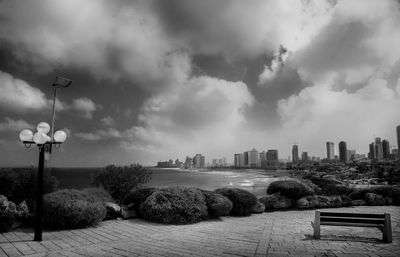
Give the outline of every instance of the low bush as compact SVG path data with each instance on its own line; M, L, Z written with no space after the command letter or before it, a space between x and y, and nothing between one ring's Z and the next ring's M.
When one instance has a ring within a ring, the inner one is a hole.
M297 200L296 205L297 207L301 209L316 208L329 208L340 207L344 204L340 196L334 196L314 195L310 195L305 197L304 197Z
M390 198L392 203L396 205L400 205L400 189L395 187L387 186L382 186L380 187L376 187L365 189L361 189L353 192L348 196L354 200L364 200L367 193L373 193L381 196L384 198Z
M280 192L280 194L289 198L292 199L296 200L301 198L305 196L314 194L314 190L306 184L296 180L278 180L280 181L275 181L271 183L268 187L267 192L267 194L272 194Z
M321 189L325 187L326 185L330 185L341 184L339 181L323 177L314 174L310 174L303 177L303 179L305 179L309 180L314 184L321 188Z
M186 224L198 222L207 218L208 216L207 205L204 194L201 190L196 188L174 187L170 188L165 188L154 191L140 206L140 211L145 219L156 222L174 224Z
M204 194L208 209L208 213L210 217L214 217L227 216L229 215L231 210L232 210L233 204L231 200L224 196L215 192L210 191L202 190Z
M36 168L31 167L29 168L6 168L0 169L0 194L6 196L9 200L14 202L19 203L25 200L28 204L30 209L33 209L34 205L37 183L36 182L37 172ZM58 187L58 181L56 177L52 176L49 170L45 168L44 172L43 185L44 194L54 192Z
M293 204L293 203L292 199L286 198L288 197L283 196L279 193L277 193L270 195L266 195L266 196L259 199L260 202L264 204L265 208L265 211L281 210L290 208Z
M140 212L140 205L157 189L153 188L143 188L132 191L126 197L123 202L123 204L127 206L127 208L131 210L133 209L139 217L143 217L143 216Z
M245 190L236 188L221 188L214 191L228 198L233 204L232 210L231 210L230 214L236 216L247 216L251 214L253 209L256 205L258 201L256 197L251 193Z
M97 197L87 192L71 189L66 189L45 195L43 201L43 219L45 227L56 229L66 229L83 228L96 225L106 217L106 209L102 201Z
M386 204L385 203L385 199L380 195L373 193L366 193L365 195L365 199L369 205L377 206Z
M345 195L341 195L340 197L342 201L342 205L340 206L345 207L352 206L352 200L349 196Z
M322 193L329 196L332 195L348 195L353 192L355 190L345 185L339 184L326 184L322 189Z
M119 166L111 165L107 166L96 174L94 176L91 183L95 186L102 187L109 192L112 197L116 200L118 204L121 204L131 191L138 188L141 185L146 183L150 181L151 177L151 172L145 169L139 164L132 164L128 166Z
M94 196L103 202L110 202L114 203L115 201L109 193L104 189L100 187L88 187L90 188L85 188L81 190L84 192L90 194Z

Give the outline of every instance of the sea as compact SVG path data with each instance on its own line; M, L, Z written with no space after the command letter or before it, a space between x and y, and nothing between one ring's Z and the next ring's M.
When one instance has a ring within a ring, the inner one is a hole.
M285 171L271 171L252 169L245 169L241 170L233 169L226 169L216 170L210 169L194 170L173 169L151 168L146 168L152 172L152 179L142 187L161 187L180 186L195 187L208 190L214 190L223 187L234 187L246 190L254 194L258 197L265 196L268 185L272 182L287 177ZM102 168L50 168L51 172L59 181L59 188L71 188L80 189L91 186L92 176Z

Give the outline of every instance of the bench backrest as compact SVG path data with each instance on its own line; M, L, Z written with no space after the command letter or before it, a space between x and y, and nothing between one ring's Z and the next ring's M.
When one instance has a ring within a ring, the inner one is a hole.
M376 226L382 225L382 227L385 223L385 215L383 214L375 214L353 213L349 213L329 212L319 212L320 220L320 225L336 223L341 224L341 223L350 224L363 224L378 225Z

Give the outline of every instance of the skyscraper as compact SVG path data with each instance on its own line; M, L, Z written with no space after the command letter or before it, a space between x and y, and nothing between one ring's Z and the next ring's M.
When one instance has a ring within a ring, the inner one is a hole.
M205 158L204 156L200 154L196 154L194 158L193 156L193 166L196 168L204 168L205 166Z
M398 150L398 154L400 159L400 124L399 127L398 125L396 129L397 135L397 142L398 148L397 148Z
M372 160L374 160L376 158L375 155L376 157L375 152L375 145L373 142L369 144L369 149L368 158Z
M339 159L341 162L345 162L346 163L348 161L347 156L347 146L346 142L342 141L339 144Z
M308 152L303 152L302 155L302 161L308 161Z
M278 150L272 149L273 150L268 150L266 156L267 154L267 160L270 161L278 161Z
M334 150L334 143L332 142L326 142L327 152L327 159L332 160L333 160L335 155Z
M240 154L234 154L234 166L237 167L241 167L240 161L241 157L240 159Z
M298 145L293 145L292 152L292 161L295 163L299 161Z
M388 140L383 140L382 143L383 155L383 159L387 160L390 159L390 144Z
M375 139L375 159L378 160L382 160L383 158L383 151L381 139L382 138L378 137L376 138Z

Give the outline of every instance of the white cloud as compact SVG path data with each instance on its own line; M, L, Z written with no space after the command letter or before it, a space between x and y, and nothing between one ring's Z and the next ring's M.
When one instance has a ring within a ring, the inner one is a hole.
M358 152L365 153L368 151L368 145L373 139L373 135L380 136L388 139L394 143L395 139L395 128L400 116L400 95L392 89L387 86L387 81L383 79L371 80L367 85L356 92L351 94L344 91L332 91L329 85L319 85L304 89L297 95L293 95L286 99L282 99L278 104L278 110L283 122L283 127L279 133L279 138L283 139L289 145L294 142L300 142L302 147L311 151L315 154L325 153L324 144L327 141L331 141L338 142L342 140L347 141L350 148L357 149Z
M69 108L73 110L78 111L82 117L89 119L92 119L93 115L93 112L96 111L99 106L100 105L96 105L91 99L84 97L82 98L73 99L72 102L71 106Z
M104 126L113 126L115 125L115 121L112 117L108 116L104 117L101 120L101 121Z
M121 138L121 132L114 128L109 128L105 130L98 130L91 132L79 132L74 134L74 136L85 140L92 141L104 140L113 139L117 139Z
M40 110L46 108L48 104L45 94L38 89L29 85L29 84L22 80L15 78L11 75L7 73L0 71L0 106L7 109L14 110L19 112L23 112L31 110Z
M288 57L288 55L287 50L281 47L279 51L274 56L271 62L271 65L267 66L264 66L264 70L259 76L258 80L258 84L261 85L268 81L269 81L275 78L278 72L284 64Z
M123 133L128 140L123 142L124 147L130 149L138 149L157 154L157 156L149 156L153 158L166 158L170 156L183 156L197 152L220 153L228 153L237 142L237 134L246 121L243 111L254 103L254 99L245 84L241 82L233 82L207 77L197 77L189 80L184 84L176 86L173 91L165 92L153 97L146 102L140 116L141 126L135 126Z
M24 120L20 119L18 120L14 120L8 117L6 117L4 122L1 122L0 125L0 131L20 131L24 129L31 129L35 126L29 123Z

